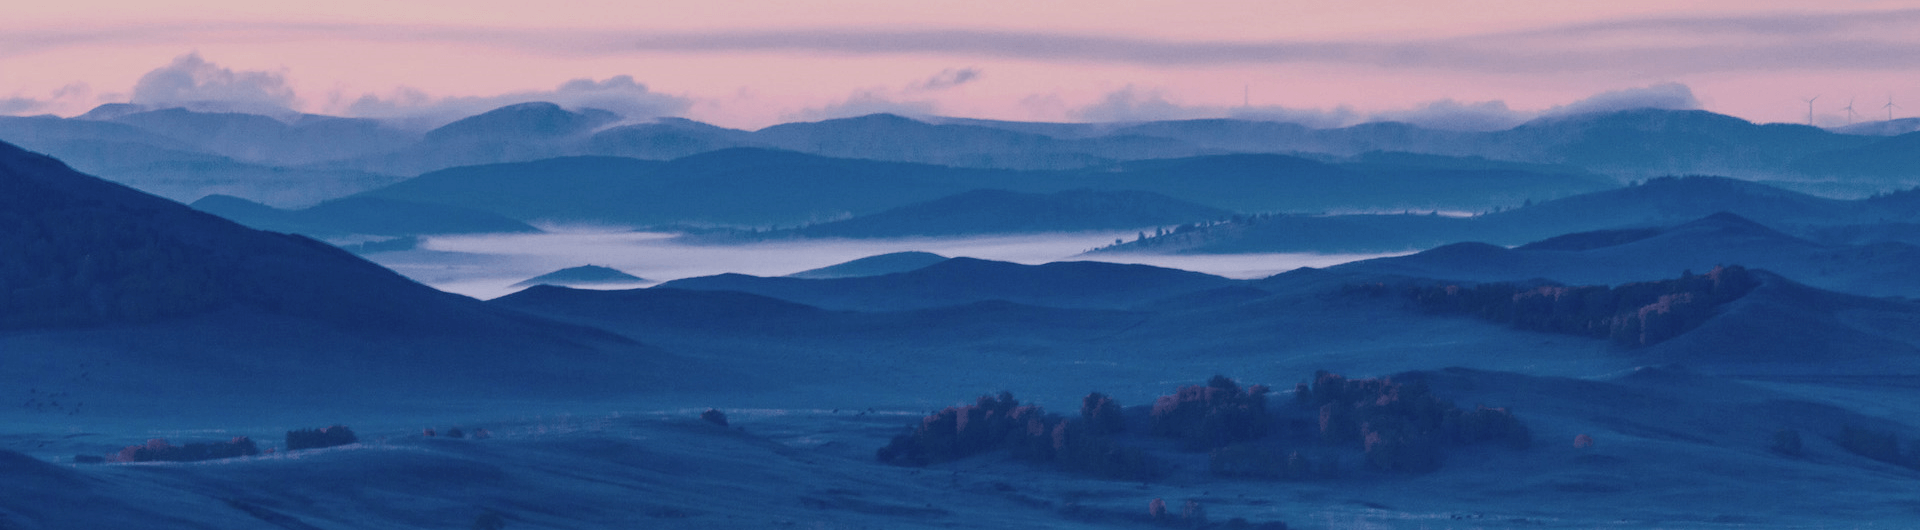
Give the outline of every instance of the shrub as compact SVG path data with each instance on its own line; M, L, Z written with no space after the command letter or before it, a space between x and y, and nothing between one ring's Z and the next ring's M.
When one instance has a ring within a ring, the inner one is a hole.
M1097 434L1113 434L1123 432L1125 428L1125 417L1121 406L1110 397L1098 392L1094 392L1083 398L1083 405L1081 411L1082 418L1088 423L1090 429Z
M1142 451L1117 444L1104 430L1095 428L1085 419L1069 419L1047 413L1039 407L1019 404L1011 394L1003 392L997 396L982 396L974 405L947 408L925 417L910 432L894 437L888 445L877 450L875 455L880 461L900 465L917 466L950 461L993 450L1007 450L1015 457L1031 460L1057 462L1066 470L1119 479L1146 479L1158 476L1159 466ZM1100 416L1104 405L1092 409Z
M1606 338L1627 346L1648 346L1671 338L1703 324L1718 307L1743 296L1759 285L1759 280L1741 266L1723 266L1699 276L1688 273L1677 279L1626 284L1617 287L1599 286L1563 286L1553 285L1526 287L1509 283L1487 283L1470 286L1444 285L1411 288L1406 295L1424 310L1433 313L1471 315L1523 329ZM1360 288L1349 288L1348 292L1360 292Z
M1151 412L1153 434L1180 440L1187 450L1206 450L1222 447L1235 442L1258 439L1266 434L1271 422L1265 404L1266 387L1257 384L1243 390L1234 380L1216 374L1206 386L1192 385L1179 388L1174 395L1160 397L1155 403Z
M716 409L708 409L699 416L703 420L716 425L724 427L729 425L726 415L722 412Z
M357 436L349 428L342 425L335 425L319 429L305 429L290 431L286 434L286 441L285 446L287 450L294 450L331 447L350 444L358 442Z
M1573 441L1574 448L1579 449L1592 448L1595 444L1594 438L1587 434L1577 434Z
M1044 459L1051 456L1043 448L1052 425L1060 421L1057 417L1049 417L1037 406L1021 406L1010 393L1003 392L996 396L980 396L975 405L947 408L925 417L911 432L895 437L890 444L876 452L881 461L905 465L922 465L953 460L994 449L1015 448L1026 456Z
M116 462L141 462L164 461L185 462L258 455L259 451L256 445L247 437L236 437L227 442L209 443L190 443L176 447L161 439L152 439L141 445L127 446L110 459Z
M1337 374L1321 371L1316 373L1312 385L1302 384L1296 387L1296 404L1306 408L1319 410L1319 430L1323 442L1337 446L1361 446L1368 465L1381 470L1404 472L1425 472L1439 468L1443 446L1498 441L1517 448L1530 446L1531 432L1507 409L1481 406L1471 411L1464 411L1432 395L1422 380L1397 381L1391 378L1351 380Z

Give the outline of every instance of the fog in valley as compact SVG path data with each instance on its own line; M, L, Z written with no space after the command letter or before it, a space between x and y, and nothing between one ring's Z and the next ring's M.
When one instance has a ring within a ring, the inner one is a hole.
M0 26L0 530L131 529L1137 529L1250 530L1637 528L1726 529L1920 528L1920 122L1914 76L1920 4L1904 0L1793 7L1784 4L1540 3L1527 9L1398 1L1222 3L1196 8L1148 3L825 3L483 2L451 11L418 3L230 6L190 0L164 5L13 5Z
M559 269L590 264L611 267L650 281L638 283L615 283L586 287L604 289L643 287L671 280L730 273L764 276L781 276L882 254L914 251L1034 265L1060 261L1095 261L1151 265L1192 271L1239 279L1256 279L1303 267L1323 267L1359 260L1405 253L1367 254L1275 253L1197 255L1131 254L1082 254L1086 251L1139 235L1137 230L1075 234L1040 234L981 237L772 242L725 245L678 242L679 233L633 232L616 228L548 225L545 233L424 237L416 250L373 253L368 259L435 288L487 300L521 290L512 284Z

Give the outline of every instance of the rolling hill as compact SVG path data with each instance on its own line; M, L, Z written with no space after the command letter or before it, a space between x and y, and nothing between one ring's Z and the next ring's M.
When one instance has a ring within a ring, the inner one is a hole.
M803 271L787 275L787 277L809 279L824 279L873 276L911 271L945 261L950 258L936 254L926 252L908 251L871 256L825 267Z
M995 190L974 190L929 201L911 204L867 215L784 230L732 235L757 239L814 238L890 238L1119 230L1172 225L1231 217L1232 212L1177 200L1151 192L1075 190L1046 194L1034 194Z
M1880 221L1899 207L1866 202L1826 199L1730 178L1693 176L1651 179L1640 185L1579 195L1471 217L1392 215L1260 216L1178 230L1165 236L1103 248L1100 252L1222 253L1276 252L1371 252L1417 250L1466 241L1514 245L1575 232L1664 226L1682 223L1725 211L1766 225L1810 232L1819 227Z
M770 278L733 274L676 280L664 283L660 287L676 289L745 292L830 309L877 311L932 308L996 300L1049 307L1096 309L1123 309L1141 303L1182 294L1230 286L1239 282L1205 274L1155 267L1094 262L1063 262L1032 266L967 258L955 258L906 272L876 276L829 279Z
M192 202L191 207L261 230L300 234L318 238L325 238L355 235L370 235L396 237L437 234L506 233L540 232L537 228L497 214L459 207L363 197L354 197L330 200L301 210L281 210L235 197L214 195Z
M90 406L110 414L192 414L223 400L246 399L249 410L293 403L322 408L485 386L503 396L609 392L649 370L686 364L675 357L619 336L493 308L471 299L433 290L338 249L304 237L257 231L191 208L75 172L56 160L0 143L0 347L9 352L8 388L63 388L100 397ZM126 388L151 390L143 400L126 400ZM183 384L195 391L163 391Z

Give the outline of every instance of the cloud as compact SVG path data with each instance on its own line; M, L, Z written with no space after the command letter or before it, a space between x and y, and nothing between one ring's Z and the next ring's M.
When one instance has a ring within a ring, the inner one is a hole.
M203 110L236 111L273 115L287 114L299 104L283 73L259 71L237 71L208 62L196 52L175 58L172 63L148 72L139 79L133 90L131 103L161 108L185 106Z
M818 107L804 109L782 115L782 121L816 121L861 116L880 113L886 113L909 117L924 117L936 115L934 102L918 100L896 100L888 97L878 90L864 90L853 93L844 100Z
M981 70L971 67L960 69L947 69L923 81L909 86L907 91L938 91L953 88L977 80L981 74Z
M1367 121L1386 121L1401 122L1434 129L1472 131L1493 131L1511 128L1534 117L1534 113L1516 111L1509 108L1504 101L1460 102L1450 98L1421 104L1409 109L1382 111L1370 115Z
M143 25L106 28L21 30L0 33L0 57L71 47L215 43L360 41L398 44L453 43L556 56L615 56L639 53L723 53L762 52L870 55L933 54L1074 63L1095 62L1172 66L1317 63L1495 73L1620 73L1671 77L1685 73L1803 69L1907 72L1920 67L1920 41L1910 29L1920 24L1920 9L1825 13L1789 12L1749 15L1636 18L1435 39L1392 41L1326 40L1270 40L1258 41L1170 40L1111 35L957 29L883 30L852 28L793 28L679 33L612 29L525 29L453 26L285 23Z
M1108 93L1097 102L1068 112L1069 116L1080 121L1097 122L1130 122L1214 118L1224 117L1228 114L1224 107L1196 106L1181 105L1167 100L1163 91L1155 89L1141 89L1130 84L1122 88Z
M1232 107L1200 105L1183 105L1169 100L1161 90L1137 88L1131 84L1103 96L1097 103L1066 111L1066 115L1073 120L1092 122L1131 122L1223 118L1294 123L1317 128L1337 127L1351 124L1358 116L1345 106L1329 110L1313 109L1297 109L1278 106Z
M35 112L39 109L44 108L45 104L38 99L14 96L16 97L0 98L0 115L22 115Z
M77 82L63 86L51 93L49 97L43 99L16 94L8 97L0 98L0 115L23 115L54 114L91 104L92 89L87 83Z
M1349 107L1343 105L1330 109L1305 109L1274 106L1236 107L1229 112L1228 117L1246 120L1294 123L1313 128L1335 128L1350 125L1359 122L1361 117Z
M599 81L584 78L566 81L553 90L520 92L485 97L453 97L437 98L415 89L401 87L384 96L366 94L349 101L337 97L334 104L343 115L399 121L408 126L430 128L511 104L541 101L555 103L570 109L593 108L611 111L630 121L680 115L692 106L692 99L680 96L655 92L627 75L618 75Z
M1697 110L1702 106L1688 86L1678 83L1664 83L1646 87L1623 89L1603 92L1569 104L1555 107L1542 112L1541 116L1557 116L1647 108L1674 110Z
M1276 106L1228 107L1178 104L1167 99L1162 91L1141 89L1131 85L1107 94L1097 102L1064 112L1072 120L1090 122L1127 122L1219 118L1292 123L1314 128L1337 128L1365 122L1394 121L1433 129L1471 131L1491 131L1508 129L1535 118L1647 108L1690 110L1701 108L1688 85L1676 83L1664 83L1643 87L1606 91L1574 102L1540 111L1520 111L1512 109L1503 101L1464 102L1446 99L1422 103L1406 109L1394 109L1361 114L1346 106L1329 109L1307 109ZM1058 102L1057 97L1030 96L1028 100Z

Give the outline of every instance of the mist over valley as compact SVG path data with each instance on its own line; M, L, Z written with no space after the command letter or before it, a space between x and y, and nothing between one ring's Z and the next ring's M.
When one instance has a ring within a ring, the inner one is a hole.
M0 24L0 70L36 79L109 67L184 41L290 61L278 69L222 65L194 50L135 78L125 94L84 83L0 92L0 530L88 528L1209 528L1894 528L1915 526L1920 432L1920 126L1898 103L1910 92L1787 98L1811 79L1892 85L1909 71L1915 10L1854 6L1787 16L1747 7L1590 6L1609 18L1552 8L1487 14L1494 31L1418 4L1363 2L1278 16L1257 6L1153 13L1151 26L1116 22L1142 6L1028 5L1018 17L977 18L1000 7L873 6L869 14L748 2L766 28L688 7L559 4L482 23L406 4L337 19L258 12L241 27L185 12L82 34L32 9ZM646 84L627 74L526 88L557 73L635 65L693 85ZM361 81L403 70L427 84L363 92ZM1456 99L1490 80L1510 99ZM338 53L357 58L347 70L316 67Z

